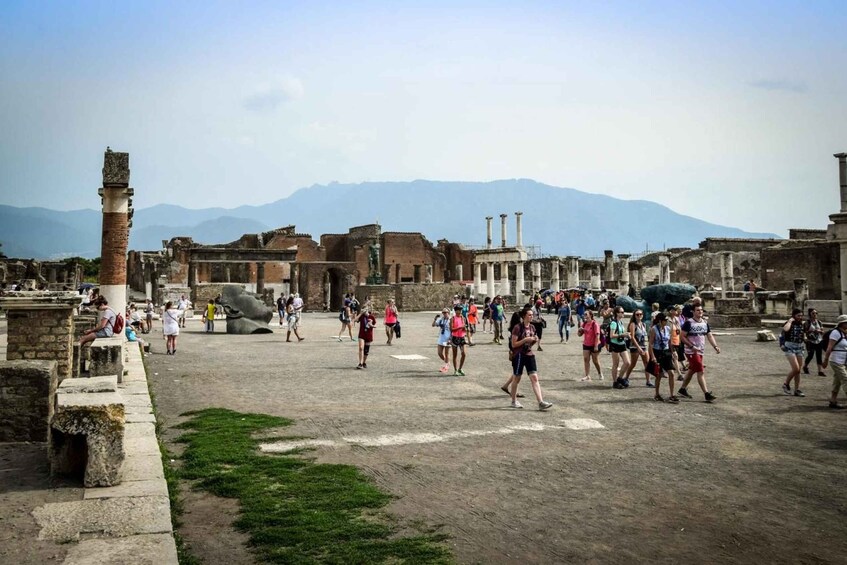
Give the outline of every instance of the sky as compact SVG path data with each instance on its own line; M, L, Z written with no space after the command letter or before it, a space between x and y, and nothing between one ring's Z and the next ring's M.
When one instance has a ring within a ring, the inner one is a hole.
M164 203L196 208L268 203L314 184L425 179L480 181L519 177L626 199L647 199L714 223L786 235L789 227L823 228L839 206L837 153L847 151L847 10L842 2L826 1L476 2L214 2L59 2L3 0L0 13L0 204L58 209L97 208L104 148L129 152L136 209Z

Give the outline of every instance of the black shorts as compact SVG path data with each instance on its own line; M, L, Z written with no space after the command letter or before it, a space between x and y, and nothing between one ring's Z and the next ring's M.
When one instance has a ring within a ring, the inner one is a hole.
M396 324L396 322L392 323L385 323L384 325L389 328L394 328L394 327Z
M653 349L653 352L657 363L658 363L662 370L666 371L670 371L674 369L672 356L673 354L671 350L659 350Z
M584 345L583 343L583 351L589 351L594 352L595 350L595 346Z
M610 351L612 352L619 353L626 352L628 348L627 349L627 345L623 343L619 344L612 342L610 344Z
M685 362L686 358L685 359L684 345L681 341L680 344L676 346L676 352L678 361L683 362Z
M543 326L541 322L531 322L531 324L535 330L536 335L539 340L542 338L543 330Z
M453 347L459 347L463 346L467 343L466 342L464 337L460 337L452 336L451 339L451 343Z
M517 353L512 360L512 365L513 375L521 376L525 368L528 375L537 374L537 368L536 359L534 355L529 356L521 353Z

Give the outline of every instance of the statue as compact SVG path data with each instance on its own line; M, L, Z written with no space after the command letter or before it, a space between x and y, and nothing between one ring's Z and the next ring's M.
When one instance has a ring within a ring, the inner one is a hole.
M379 251L380 247L379 243L369 245L368 261L369 265L369 273L366 280L368 284L383 284L382 275L380 271Z
M643 299L648 305L654 303L659 303L661 309L665 310L668 306L686 303L696 292L696 288L690 284L678 283L668 283L643 287L640 292Z
M260 333L273 333L268 325L273 315L272 309L266 305L257 295L247 292L241 287L229 285L224 287L221 300L227 320L226 330L227 334L235 334L244 335Z

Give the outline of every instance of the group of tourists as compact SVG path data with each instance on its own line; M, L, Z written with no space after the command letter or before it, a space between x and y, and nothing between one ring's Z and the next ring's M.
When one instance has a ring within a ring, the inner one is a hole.
M282 295L277 298L276 307L279 318L279 327L287 327L286 342L291 342L291 334L294 333L298 343L306 339L301 336L299 331L302 312L304 307L304 302L298 293L290 293L287 298Z

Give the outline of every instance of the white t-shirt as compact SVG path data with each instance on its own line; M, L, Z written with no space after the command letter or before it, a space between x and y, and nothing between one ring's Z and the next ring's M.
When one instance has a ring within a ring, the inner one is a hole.
M164 335L179 335L179 326L178 319L179 321L180 310L174 309L172 308L163 312L162 321L163 319L163 331Z
M834 342L832 350L830 354L830 361L835 364L842 365L847 364L847 335L842 335L839 329L834 329L830 334L830 342Z

